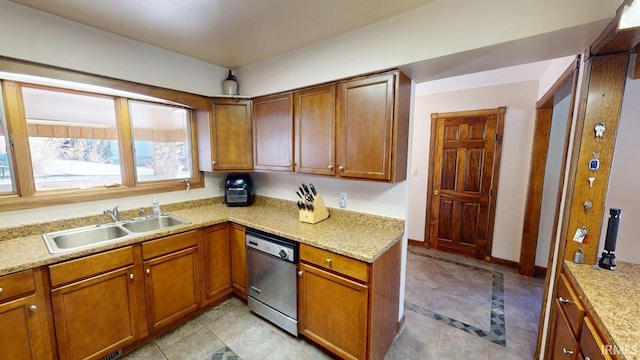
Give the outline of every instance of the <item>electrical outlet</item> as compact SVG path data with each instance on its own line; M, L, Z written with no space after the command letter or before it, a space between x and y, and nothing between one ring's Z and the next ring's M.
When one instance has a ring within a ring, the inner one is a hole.
M340 195L339 200L339 204L340 208L346 208L347 204L347 193L345 192L341 192Z

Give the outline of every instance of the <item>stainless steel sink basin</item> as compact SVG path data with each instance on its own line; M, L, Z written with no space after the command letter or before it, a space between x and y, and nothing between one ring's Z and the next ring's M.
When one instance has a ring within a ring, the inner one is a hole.
M175 226L190 224L189 222L168 214L159 216L120 221L113 223L94 226L90 226L54 232L43 234L43 238L47 247L51 253L57 253L80 248L84 248L107 242L135 236L143 233L147 233L164 229Z
M161 215L161 216L139 219L133 220L122 224L123 227L132 232L137 233L142 233L159 230L174 226L188 224L188 222L173 216L169 215Z
M52 253L83 247L121 238L130 234L130 232L118 225L108 225L85 227L45 234L44 237L45 242Z

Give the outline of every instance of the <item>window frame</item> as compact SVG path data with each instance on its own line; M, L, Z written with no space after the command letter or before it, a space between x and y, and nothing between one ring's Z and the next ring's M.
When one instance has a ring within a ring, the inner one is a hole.
M184 181L172 180L136 183L132 129L129 114L129 100L137 100L132 98L41 85L0 79L6 118L7 132L11 137L10 154L13 166L15 194L0 194L0 212L5 211L74 203L173 191L185 190L187 186ZM83 94L111 97L115 99L117 128L122 174L122 183L119 187L83 189L71 189L36 191L28 139L29 137L21 89L22 85L30 87L38 87L58 91L65 91ZM204 188L204 177L198 166L198 157L195 112L208 111L209 100L205 97L193 94L89 74L10 59L0 57L0 71L4 71L51 78L107 87L117 90L128 91L169 101L183 104L190 108L189 114L192 178L188 179L190 188Z

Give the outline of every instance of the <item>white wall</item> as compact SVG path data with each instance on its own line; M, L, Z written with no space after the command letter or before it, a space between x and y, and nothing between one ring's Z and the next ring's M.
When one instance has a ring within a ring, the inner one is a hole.
M566 160L563 156L568 122L569 108L571 101L571 95L569 94L554 106L551 127L549 143L542 196L540 220L536 251L535 265L546 268L548 267L549 254L556 216L556 206L558 199L558 189L562 165Z
M603 219L599 255L601 254L604 246L610 208L618 208L622 211L615 254L618 260L636 263L640 263L640 241L638 241L638 231L637 225L640 218L640 187L637 182L640 177L640 162L637 155L640 151L640 144L638 140L640 133L640 122L637 117L640 112L640 80L634 80L627 78L619 127L617 137ZM635 62L631 61L631 69Z
M102 75L204 95L217 95L222 93L221 83L227 75L227 69L103 31L45 13L5 0L0 0L0 55Z
M295 51L276 58L270 59L238 69L236 73L242 81L242 87L249 95L254 96L286 90L350 76L442 57L474 49L482 49L493 45L514 42L512 50L507 56L518 59L524 63L570 55L581 52L605 25L598 21L612 17L622 0L541 0L533 1L517 0L458 0L454 1L437 1L412 11ZM540 34L562 31L592 22L598 22L597 26L568 34L557 33L550 39L545 39L543 44L529 44L524 47L517 47L517 40L531 39ZM473 59L476 67L486 62L501 61L498 56L486 50ZM443 68L443 72L452 71L452 61L447 61ZM460 66L468 66L470 57L461 58ZM413 78L418 82L424 79Z
M326 205L331 208L339 208L338 200L340 192L347 192L347 205L346 210L362 212L395 218L404 219L406 215L406 181L395 184L390 184L348 180L338 180L330 178L287 174L253 173L252 178L255 184L256 194L294 201L299 200L295 192L302 182L306 184L312 183L322 196Z
M519 261L524 212L528 182L530 158L532 144L538 86L538 81L525 82L421 96L416 96L413 121L412 149L410 167L416 170L417 176L410 176L409 221L408 235L410 239L424 241L426 202L427 173L429 162L429 153L431 113L473 110L507 106L505 122L499 183L498 187L492 256L513 261Z

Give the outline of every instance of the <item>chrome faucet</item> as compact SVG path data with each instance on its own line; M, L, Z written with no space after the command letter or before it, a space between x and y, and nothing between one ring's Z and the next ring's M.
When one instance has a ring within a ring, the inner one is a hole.
M104 212L103 213L110 216L114 222L118 222L120 219L120 215L118 210L118 206L117 206L112 209L114 210L104 210Z
M139 208L140 214L143 219L147 217L144 207L141 207Z

